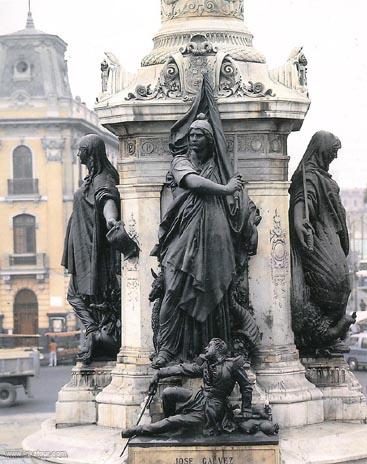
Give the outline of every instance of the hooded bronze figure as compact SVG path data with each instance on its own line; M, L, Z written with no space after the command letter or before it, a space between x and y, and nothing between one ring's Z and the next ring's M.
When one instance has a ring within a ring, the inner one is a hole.
M297 346L302 355L326 355L339 354L347 349L343 342L351 324L355 322L355 316L346 316L346 307L350 292L350 284L347 257L349 250L349 241L345 211L340 199L338 186L329 173L329 165L336 157L341 144L338 138L329 132L319 131L312 138L300 164L293 175L290 190L290 208L289 212L292 256L292 322Z

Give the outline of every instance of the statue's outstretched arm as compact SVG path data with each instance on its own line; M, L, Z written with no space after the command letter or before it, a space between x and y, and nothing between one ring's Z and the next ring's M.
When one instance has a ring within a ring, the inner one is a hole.
M118 220L118 212L117 207L114 200L110 199L108 199L105 204L103 209L103 213L108 229L110 229L115 226Z
M186 188L195 191L199 193L208 194L220 195L222 196L233 195L235 192L243 189L244 183L240 176L235 176L225 185L219 184L196 174L189 174L184 177L182 184Z

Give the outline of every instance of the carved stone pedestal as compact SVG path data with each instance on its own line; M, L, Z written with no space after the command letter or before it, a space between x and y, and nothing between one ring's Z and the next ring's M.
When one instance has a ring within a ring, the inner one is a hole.
M364 422L367 417L367 407L365 398L362 387L356 377L350 370L343 357L341 356L336 358L321 358L317 359L311 358L302 358L302 362L306 369L306 377L323 393L323 404L325 420L336 421L343 421Z
M138 260L126 261L123 266L122 277L122 346L118 356L116 366L112 372L112 382L97 396L98 410L98 424L103 426L125 428L134 424L139 414L142 402L146 396L151 377L154 373L150 366L151 362L149 358L152 350L151 310L148 296L150 292L153 278L151 272L152 268L157 270L156 258L150 257L150 253L157 240L157 231L160 220L162 182L164 178L162 174L167 171L169 163L158 160L154 163L145 160L139 164L134 162L125 164L124 169L120 174L124 184L120 186L123 218L127 231L139 241L141 252ZM159 176L160 183L152 182L155 176ZM147 126L145 133L150 130Z
M288 223L288 182L272 182L252 182L249 186L250 196L259 208L262 216L262 221L259 226L259 244L257 256L250 261L249 275L250 281L250 298L255 310L256 320L262 334L261 346L257 363L255 367L257 382L263 390L272 407L274 420L283 427L300 426L324 421L322 397L322 392L305 378L305 369L301 363L294 342L294 338L291 326L290 299L290 265Z
M99 424L122 427L134 425L151 376L148 357L152 346L151 313L148 300L151 282L150 267L156 270L157 262L148 255L156 242L159 224L164 214L170 195L165 184L165 177L172 159L168 143L171 126L187 112L205 72L213 86L226 137L228 156L233 161L234 171L239 172L248 183L249 194L259 209L263 219L258 227L259 239L258 254L250 259L249 270L250 297L256 320L262 334L260 357L256 366L257 384L273 407L274 417L281 427L323 422L322 393L308 381L294 345L290 309L290 275L288 221L288 167L287 138L290 133L300 129L310 104L306 89L284 84L271 77L264 58L252 45L252 37L242 20L244 1L231 2L218 0L205 7L197 0L188 9L188 2L182 1L170 5L162 0L162 27L154 39L154 50L143 60L133 85L99 102L96 108L102 124L119 137L121 153L119 168L123 219L129 231L129 220L134 220L141 247L139 262L125 264L123 272L122 311L122 346L111 384L98 396Z
M61 389L58 395L58 400L56 404L56 427L65 427L86 424L95 424L97 421L97 410L96 397L99 392L111 382L111 372L116 362L95 362L88 366L84 366L79 362L72 370L72 376L70 382Z
M136 421L142 407L142 403L147 393L150 380L153 374L148 357L130 355L126 352L120 359L112 373L112 381L96 398L98 405L98 425L110 427L115 427L120 429L132 426Z
M195 438L175 437L171 439L167 438L147 438L143 437L134 439L130 442L128 450L129 457L128 464L222 464L250 463L278 464L280 460L278 441L278 437L267 437L261 434L255 436L239 435L232 434L206 438Z

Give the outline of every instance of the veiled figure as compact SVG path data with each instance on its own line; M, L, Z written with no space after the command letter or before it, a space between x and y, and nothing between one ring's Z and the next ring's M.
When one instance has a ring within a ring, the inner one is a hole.
M233 169L227 154L223 129L210 85L206 78L190 111L174 125L171 131L171 151L174 157L168 177L174 198L161 224L159 232L159 243L152 254L158 256L162 271L164 293L160 309L157 342L157 355L153 363L153 367L161 367L172 361L188 360L198 355L213 337L219 337L231 345L236 330L256 342L257 328L249 308L241 307L242 314L234 314L238 308L231 304L230 288L237 278L242 278L247 266L247 257L256 253L257 243L257 225L260 221L257 209L249 198L240 175L234 176ZM207 121L203 113L209 116ZM247 277L243 285L247 286Z
M290 190L290 212L289 210L292 255L292 320L297 346L303 354L330 354L342 352L346 349L342 341L355 318L346 316L346 307L350 292L350 285L347 258L349 251L349 242L345 211L340 199L338 186L329 173L329 165L336 157L341 144L338 138L329 132L319 131L312 138L300 164L293 175Z
M116 226L120 216L120 198L116 185L120 182L118 173L106 156L105 144L102 138L94 134L90 134L80 138L78 156L81 163L88 167L88 175L81 186L74 195L73 210L67 227L62 265L66 268L71 275L67 298L85 328L85 342L79 355L79 359L87 363L91 361L93 352L97 345L104 345L103 350L105 355L110 356L119 349L120 338L117 318L113 319L114 313L112 306L117 306L118 312L120 307L119 284L117 274L120 262L120 253L108 243L106 236L109 230Z

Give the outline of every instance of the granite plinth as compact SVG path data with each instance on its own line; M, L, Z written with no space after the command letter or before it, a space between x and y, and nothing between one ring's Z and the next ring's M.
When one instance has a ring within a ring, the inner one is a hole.
M84 424L92 424L97 422L97 408L96 397L111 381L111 372L115 364L114 360L105 362L93 362L90 366L85 366L81 363L77 363L77 365L73 367L70 381L60 390L56 404L56 423L58 427L66 427Z
M324 415L325 420L365 422L367 417L367 408L365 396L363 392L363 388L354 374L350 370L342 355L329 358L302 358L301 360L306 369L306 377L311 382L322 392Z
M298 428L280 429L279 436L279 442L282 464L338 464L342 463L367 464L367 445L366 441L367 425L332 421ZM45 450L43 451L63 450L67 452L68 457L64 459L48 458L47 463L68 464L125 464L127 460L127 451L121 459L120 455L128 439L121 439L120 430L96 425L81 425L77 427L56 428L53 420L47 420L42 425L42 429L23 440L22 446L27 451ZM146 464L146 457L151 450L142 448L145 452L139 464ZM45 461L38 459L32 459L38 464ZM172 464L176 464L174 460Z
M158 437L141 437L133 439L129 444L128 459L128 464L140 464L143 462L146 464L240 464L244 463L251 464L279 464L279 453L278 438L264 436L261 432L254 435L242 435L238 434L224 435L212 437L187 437L181 436L176 438Z

